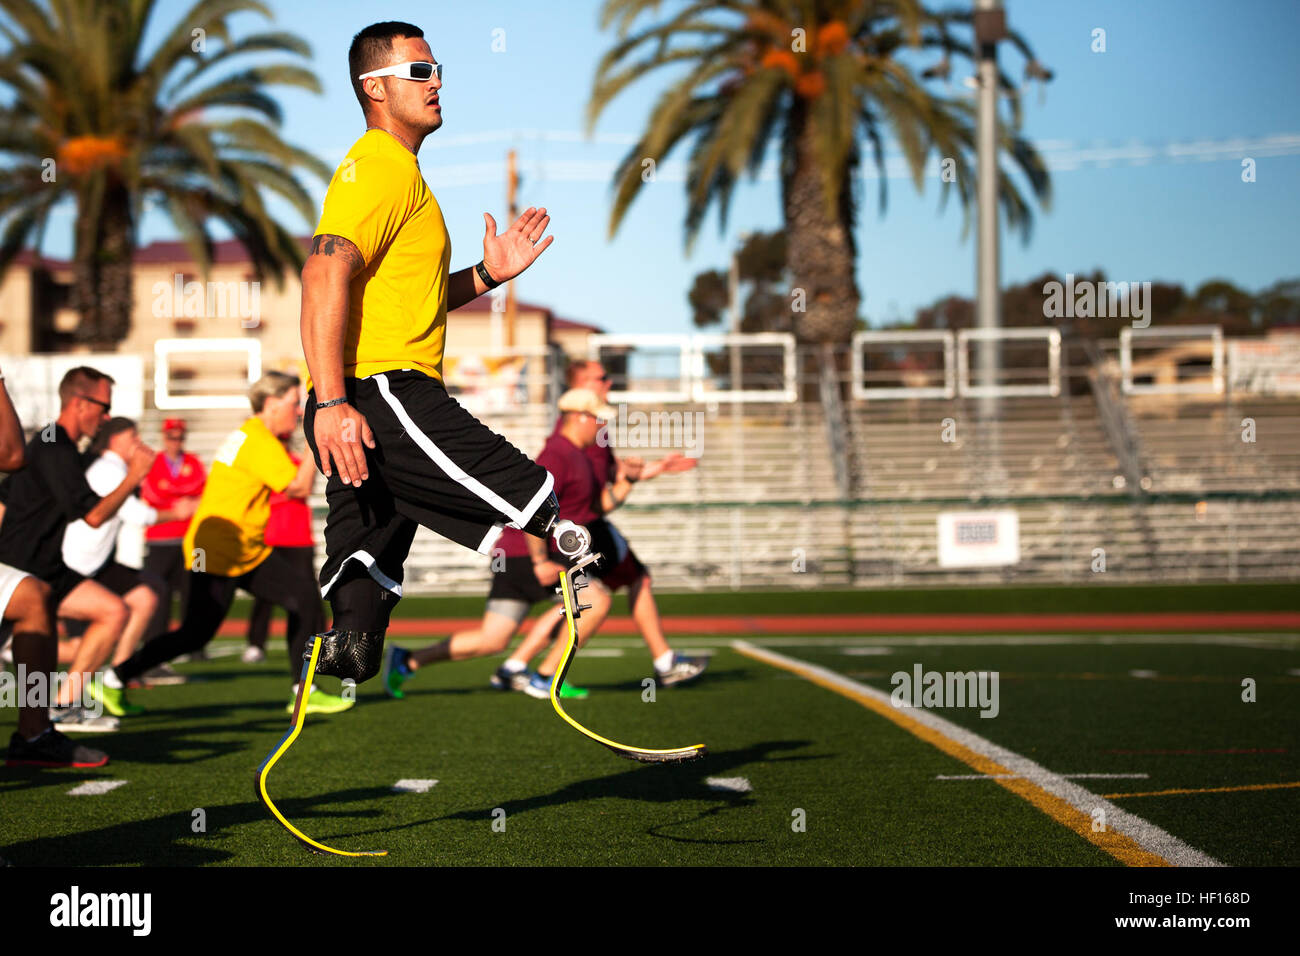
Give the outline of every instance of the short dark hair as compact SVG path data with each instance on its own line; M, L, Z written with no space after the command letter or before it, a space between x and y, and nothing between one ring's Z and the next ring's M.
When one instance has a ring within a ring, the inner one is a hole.
M587 372L593 364L598 364L595 360L585 359L571 361L567 367L566 372L566 380L567 388L572 388L576 387L577 383Z
M61 381L58 390L61 406L66 406L71 399L80 395L83 391L94 387L101 381L107 381L114 385L114 379L110 376L91 367L81 366L70 369L66 372Z
M406 22L396 21L385 21L368 26L353 36L348 55L350 78L354 92L364 112L369 109L369 102L358 76L386 66L392 54L392 40L399 38L423 38L424 34L421 28Z
M119 416L111 418L100 427L89 446L88 453L92 458L99 458L108 448L110 440L117 434L136 429L137 425L135 421L129 418Z

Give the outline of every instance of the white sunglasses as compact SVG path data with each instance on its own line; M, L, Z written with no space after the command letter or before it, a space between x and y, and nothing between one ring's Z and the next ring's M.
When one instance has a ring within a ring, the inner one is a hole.
M425 61L410 61L359 75L358 80L375 77L390 76L420 81L427 81L435 74L440 81L443 74L443 65L439 63L432 63Z

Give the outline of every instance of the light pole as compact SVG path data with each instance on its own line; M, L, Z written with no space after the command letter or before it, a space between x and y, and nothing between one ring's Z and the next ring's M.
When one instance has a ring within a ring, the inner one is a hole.
M997 115L997 43L1006 36L1005 13L999 0L975 0L974 27L978 51L977 132L977 294L976 327L987 332L1001 328L999 286L1000 267L999 258ZM990 389L997 384L1000 351L997 342L986 340L976 343L976 382L983 389ZM987 421L996 418L998 411L998 399L986 393L979 401L980 416Z

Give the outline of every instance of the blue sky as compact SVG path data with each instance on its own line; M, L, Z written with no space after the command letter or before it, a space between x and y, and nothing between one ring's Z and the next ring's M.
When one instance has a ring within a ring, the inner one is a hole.
M1173 280L1192 286L1219 276L1254 290L1300 273L1300 64L1293 51L1300 10L1295 0L1095 0L1007 0L1008 20L1057 74L1051 85L1026 90L1024 132L1046 152L1054 168L1052 208L1038 213L1031 242L1004 237L1003 283L1025 280L1046 270L1079 271L1100 267L1117 280ZM642 193L613 240L607 239L610 168L640 131L668 77L653 75L623 93L603 115L593 140L582 138L583 118L596 63L613 36L597 29L597 2L479 2L474 4L271 2L276 24L309 40L325 94L283 93L285 137L335 164L364 128L345 73L350 35L371 21L400 18L421 25L444 69L443 128L427 140L419 158L451 229L455 270L481 258L482 212L490 210L504 227L504 155L514 145L524 171L520 206L545 205L552 215L553 245L518 282L519 298L616 332L689 332L687 293L695 272L723 266L742 232L780 227L778 181L744 182L736 193L725 234L711 214L689 259L683 246L684 186L666 171ZM915 308L947 293L973 295L975 247L954 204L938 212L938 179L930 178L919 196L908 178L892 178L888 212L877 216L874 181L867 182L857 234L862 311L873 323L911 315ZM173 237L167 220L150 215L143 225L143 239ZM191 4L164 1L157 16L170 26ZM1256 182L1242 183L1242 157L1256 158ZM1002 63L1018 77L1024 61L1008 49ZM71 237L50 236L49 252L66 252ZM1096 28L1105 30L1105 53L1091 50ZM505 52L491 51L496 29L504 29ZM240 16L241 29L259 28L258 17ZM966 70L961 65L951 80L958 91ZM304 233L315 227L285 214Z

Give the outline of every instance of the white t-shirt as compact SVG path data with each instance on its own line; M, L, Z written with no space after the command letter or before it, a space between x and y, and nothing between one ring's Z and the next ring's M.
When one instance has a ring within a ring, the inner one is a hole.
M118 532L123 522L141 526L156 523L158 516L156 510L142 502L137 496L130 495L116 514L97 528L92 528L82 519L69 523L65 531L62 549L64 563L70 568L86 576L93 576L113 554ZM86 471L87 482L95 493L103 497L115 490L128 475L127 462L114 452L107 449Z

